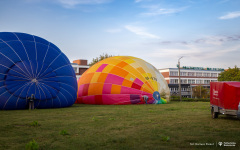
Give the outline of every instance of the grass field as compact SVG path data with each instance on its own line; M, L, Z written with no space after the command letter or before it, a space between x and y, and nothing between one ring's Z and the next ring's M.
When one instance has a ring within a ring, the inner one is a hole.
M236 142L236 147L224 147L228 149L240 149L240 121L233 117L221 116L217 119L211 119L210 106L209 102L171 102L171 103L160 105L109 105L105 106L101 105L82 105L76 104L69 108L53 109L36 109L31 111L27 110L0 111L0 149L25 149L26 144L34 139L42 150L57 149L67 149L71 150L76 149L131 149L211 149L224 149L215 143L218 142ZM206 145L206 143L213 144L215 145Z

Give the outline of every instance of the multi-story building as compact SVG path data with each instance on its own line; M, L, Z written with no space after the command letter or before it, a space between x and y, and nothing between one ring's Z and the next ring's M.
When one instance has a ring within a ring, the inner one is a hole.
M72 64L71 62L71 64L76 74L77 81L81 76L89 67L87 64L87 60L84 60L80 59L78 60L74 60Z
M225 70L224 69L218 68L213 68L193 67L187 67L183 66L180 70L181 86L181 92L183 97L192 97L192 87L199 85L204 86L202 87L210 88L210 82L214 82L218 80L218 77L221 72ZM171 95L177 95L179 90L178 91L179 77L179 73L178 68L167 68L163 69L159 69L159 70L166 80L169 86Z

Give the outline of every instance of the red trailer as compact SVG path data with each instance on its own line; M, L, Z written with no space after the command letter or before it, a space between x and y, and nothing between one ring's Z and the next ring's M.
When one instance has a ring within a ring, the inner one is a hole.
M211 82L210 85L210 102L211 106L212 118L218 118L219 113L220 114L235 115L240 119L240 82L233 82L227 81L229 82Z

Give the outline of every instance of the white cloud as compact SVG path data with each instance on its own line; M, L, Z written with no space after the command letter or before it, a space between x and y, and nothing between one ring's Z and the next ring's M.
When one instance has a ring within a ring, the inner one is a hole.
M215 46L219 45L222 45L227 39L227 37L225 36L204 36L203 38L196 41L194 42L198 43L212 45L217 45Z
M196 45L192 44L193 45L187 45L184 47L180 48L174 47L176 48L165 48L163 49L161 48L151 53L148 53L148 56L158 58L162 58L160 59L167 58L175 58L176 60L181 56L183 56L192 61L192 62L202 60L200 61L206 60L210 60L214 61L217 58L223 58L229 55L229 53L235 52L239 51L240 47L235 45L228 47L219 46L215 47L208 47Z
M238 42L240 41L240 37L239 35L225 36L211 36L207 35L209 36L201 36L203 37L192 41L187 41L183 40L177 41L169 41L169 40L157 42L160 44L165 45L182 45L197 44L201 46L205 45L208 46L220 46L229 42Z
M219 46L229 43L239 42L240 40L240 36L238 35L234 35L230 36L203 36L203 38L198 39L194 41L194 43L202 45L215 46Z
M159 39L159 37L153 34L146 32L144 28L130 25L126 25L125 28L131 32L135 33L136 35L140 35L140 36L148 38Z
M111 1L109 0L57 0L58 4L59 2L63 7L68 8L73 8L78 5L88 5L101 4L106 3Z
M143 13L140 14L143 16L155 16L162 15L173 14L183 11L187 8L189 7L175 8L169 8L171 9L167 8L160 8L159 6L155 5L153 6L145 6L145 8L151 9L147 12Z
M160 43L161 44L159 47L159 43L154 43L148 44L149 49L151 49L151 51L143 56L148 57L156 62L156 67L161 68L175 66L179 57L181 56L185 56L182 61L184 65L189 64L187 65L193 66L212 67L223 68L232 67L240 62L238 57L240 53L239 36L214 36L211 35L207 36L203 36L200 40L187 41L188 44L174 43L174 41L169 41L168 45ZM161 59L161 64L160 62Z
M228 19L232 19L240 17L240 11L236 11L234 12L230 12L227 14L223 16L219 17L219 19L223 20Z

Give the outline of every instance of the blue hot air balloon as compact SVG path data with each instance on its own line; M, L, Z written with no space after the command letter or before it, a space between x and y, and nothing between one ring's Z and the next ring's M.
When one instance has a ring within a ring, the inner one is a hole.
M70 62L64 53L62 53L58 47L44 39L36 36L23 33L5 32L0 32L0 109L28 109L29 99L34 94L34 108L55 108L71 106L75 102L77 94L77 82L75 74Z

